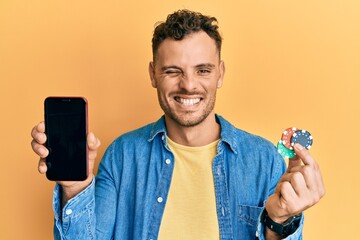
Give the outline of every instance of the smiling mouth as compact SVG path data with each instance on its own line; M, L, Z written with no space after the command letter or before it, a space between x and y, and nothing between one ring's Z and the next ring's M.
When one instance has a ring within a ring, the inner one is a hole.
M201 100L201 98L186 98L174 97L175 101L185 106L192 106L200 102Z

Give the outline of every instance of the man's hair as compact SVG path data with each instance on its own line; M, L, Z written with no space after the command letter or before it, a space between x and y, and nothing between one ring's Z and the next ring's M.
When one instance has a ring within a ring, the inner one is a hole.
M211 38L214 39L220 58L222 39L218 30L218 22L215 17L205 16L200 13L187 10L179 10L167 16L166 22L159 22L155 28L152 40L152 47L153 59L155 62L155 57L160 44L166 39L169 38L176 40L182 40L186 36L192 33L203 31Z

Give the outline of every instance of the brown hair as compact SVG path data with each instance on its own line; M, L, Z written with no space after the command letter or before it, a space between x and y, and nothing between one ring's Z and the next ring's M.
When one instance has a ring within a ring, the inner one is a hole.
M218 23L216 17L205 16L200 13L187 10L179 10L167 16L166 22L161 22L157 24L154 31L152 41L152 47L153 59L155 62L155 56L157 52L159 46L165 39L170 38L177 40L182 40L186 36L190 34L195 32L204 31L210 37L214 40L220 56L221 49L222 39L218 30Z

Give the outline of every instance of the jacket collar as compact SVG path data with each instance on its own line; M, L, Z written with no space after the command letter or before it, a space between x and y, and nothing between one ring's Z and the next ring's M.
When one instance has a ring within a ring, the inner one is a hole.
M165 122L165 116L163 115L159 120L154 123L153 124L151 129L150 134L148 141L150 142L154 140L154 139L157 135L164 136L167 134Z
M238 140L236 136L236 131L237 129L229 122L219 115L215 114L216 120L220 125L221 126L220 141L226 143L234 153L237 153L236 148L237 150L237 142ZM162 138L166 136L167 132L165 122L165 116L163 115L159 120L154 123L153 123L148 140L150 142L154 140L156 136L158 136Z

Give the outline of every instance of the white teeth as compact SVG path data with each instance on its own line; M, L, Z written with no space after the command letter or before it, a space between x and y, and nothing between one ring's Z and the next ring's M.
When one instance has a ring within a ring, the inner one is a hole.
M200 102L200 98L190 99L188 99L178 98L180 103L186 106L190 106L194 105L199 102Z

